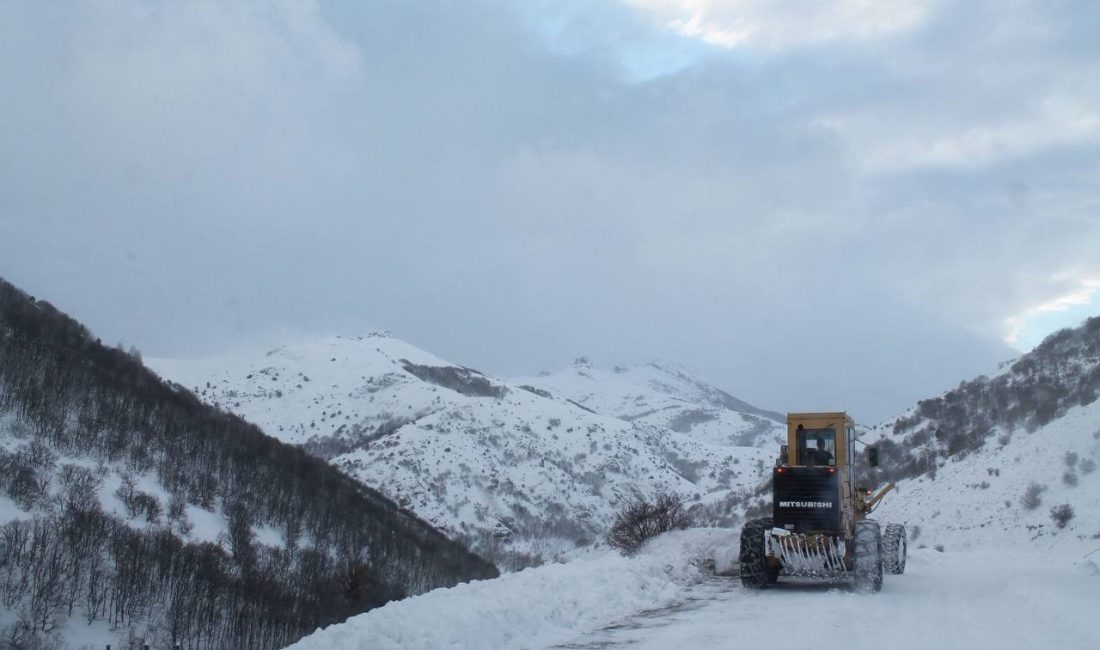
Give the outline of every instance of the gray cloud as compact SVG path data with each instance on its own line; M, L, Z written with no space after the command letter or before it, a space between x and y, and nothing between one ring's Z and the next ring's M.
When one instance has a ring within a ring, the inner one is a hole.
M942 3L914 26L883 36L797 45L765 51L712 49L662 30L637 9L610 3L209 3L5 4L0 10L0 83L4 89L0 140L0 274L70 311L100 334L161 356L205 354L295 336L383 328L457 362L516 374L560 365L581 352L615 363L665 357L684 362L743 398L774 409L849 408L864 420L880 418L1012 355L1002 342L1005 320L1100 276L1097 184L1100 105L1096 46L1085 27L1098 21L1092 3L1020 3L1012 13L995 3Z

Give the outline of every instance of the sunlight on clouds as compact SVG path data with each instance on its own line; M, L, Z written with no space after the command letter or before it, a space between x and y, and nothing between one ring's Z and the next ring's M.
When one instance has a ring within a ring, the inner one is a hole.
M1094 316L1100 307L1097 303L1098 293L1100 289L1100 279L1094 278L1076 279L1077 288L1052 300L1031 307L1019 314L1007 318L1004 322L1005 334L1004 339L1007 344L1021 351L1028 351L1051 333L1065 327L1074 327L1087 317ZM1068 278L1059 278L1064 281Z
M833 0L811 3L778 3L771 0L627 0L631 4L652 15L657 22L679 34L699 39L711 45L726 48L748 47L774 49L803 44L857 38L867 38L904 31L920 24L937 0Z

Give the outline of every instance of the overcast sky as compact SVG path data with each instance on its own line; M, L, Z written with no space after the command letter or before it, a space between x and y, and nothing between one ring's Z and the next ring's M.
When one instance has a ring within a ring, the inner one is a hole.
M135 345L147 356L202 356L323 334L384 330L456 362L504 375L558 369L582 353L608 364L676 360L743 399L774 410L847 409L862 421L875 421L1011 359L1049 332L1100 310L1100 3L1010 0L827 0L811 3L740 0L323 1L49 2L0 3L0 275L82 320L107 342Z

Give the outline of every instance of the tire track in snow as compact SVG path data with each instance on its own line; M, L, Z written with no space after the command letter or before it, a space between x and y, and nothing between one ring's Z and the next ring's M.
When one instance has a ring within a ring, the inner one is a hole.
M688 589L686 598L667 608L641 613L556 648L617 648L675 650L691 648L735 649L778 647L791 650L841 646L855 650L907 650L996 648L1000 650L1094 650L1100 647L1100 626L1094 625L1095 603L1100 601L1100 577L1079 575L1064 556L1056 559L1040 553L1028 554L971 553L943 554L924 549L913 553L905 576L887 576L882 592L874 595L855 594L848 586L782 580L776 587L760 592L744 590L735 579L714 579Z

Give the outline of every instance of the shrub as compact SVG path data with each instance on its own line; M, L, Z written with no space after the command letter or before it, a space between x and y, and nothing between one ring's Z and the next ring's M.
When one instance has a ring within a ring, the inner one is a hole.
M1051 508L1050 513L1051 518L1059 529L1064 528L1073 517L1074 513L1073 507L1066 503Z
M1096 469L1096 464L1093 459L1089 458L1081 461L1079 468L1082 474L1089 474Z
M133 499L133 508L134 514L143 514L149 523L157 523L163 510L159 500L154 496L148 493L138 492Z
M606 539L610 546L628 554L633 554L648 540L669 530L687 528L690 523L690 518L685 509L683 499L678 495L661 491L650 500L636 495L627 500L617 514Z
M1071 469L1075 467L1078 461L1078 453L1071 451L1067 451L1064 458L1064 461L1067 467Z
M1028 510L1035 510L1042 502L1041 494L1046 488L1046 486L1033 482L1026 488L1024 495L1021 498L1021 506Z
M1078 478L1076 474L1072 471L1068 471L1063 474L1062 480L1064 484L1070 487L1076 487L1078 484Z

